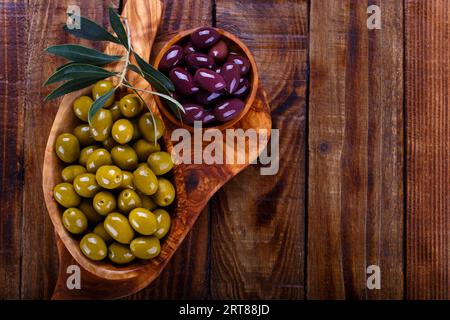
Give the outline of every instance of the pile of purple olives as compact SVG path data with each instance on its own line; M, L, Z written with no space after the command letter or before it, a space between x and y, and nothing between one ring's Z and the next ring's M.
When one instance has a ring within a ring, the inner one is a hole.
M232 52L220 35L214 28L202 27L193 32L187 42L171 46L163 56L158 66L159 70L167 74L175 86L174 98L181 102L185 110L182 119L185 124L191 124L195 121L201 121L205 125L213 125L223 123L233 119L241 113L245 105L245 100L250 91L250 83L248 77L251 66L247 58L237 53Z

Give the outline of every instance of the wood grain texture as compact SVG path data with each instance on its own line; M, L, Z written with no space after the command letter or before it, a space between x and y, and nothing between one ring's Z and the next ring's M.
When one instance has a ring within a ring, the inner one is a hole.
M369 1L382 7L382 30L368 30L366 24L367 16L367 2L352 0L311 1L309 130L308 231L307 298L312 299L340 299L403 298L403 187L402 182L403 160L403 71L402 3L398 1ZM366 268L370 265L378 265L381 269L381 290L369 291L366 287Z
M7 4L0 3L0 21L1 29L0 46L2 50L0 57L0 96L1 110L0 117L0 134L1 140L0 144L2 168L0 186L0 299L15 299L20 298L20 281L21 267L20 269L22 214L21 216L22 200L23 172L23 112L25 85L26 54L18 54L25 52L27 47L26 39L22 35L27 28L26 21L25 1L11 1Z
M222 299L258 298L287 299L298 299L304 297L304 251L305 135L305 124L306 52L308 22L307 1L238 1L218 0L216 4L216 26L236 34L250 48L258 64L261 82L266 89L272 106L273 127L280 130L280 152L282 156L279 172L274 176L261 176L258 166L251 166L228 183L212 201L211 248L211 289L212 297Z
M70 41L76 44L79 40L63 32L62 27L66 20L66 11L69 4L80 5L81 14L106 25L108 21L108 6L112 2L108 0L100 1L54 1L46 2L30 0L26 9L29 27L28 52L26 78L26 87L27 91L24 112L25 131L24 136L24 177L23 200L22 258L21 297L29 299L49 298L53 290L56 280L58 261L56 254L56 244L54 236L54 229L47 214L41 187L44 152L48 134L59 105L58 101L43 103L45 95L49 93L49 88L42 89L43 82L63 60L44 54L44 49L49 46ZM84 40L80 43L88 45L94 44ZM97 48L100 49L105 45L96 43ZM46 63L41 63L44 58Z
M406 86L407 137L407 249L407 299L450 299L450 204L449 191L450 173L449 166L450 150L449 146L450 136L449 122L450 118L448 94L450 90L450 69L449 44L450 26L447 22L450 18L450 3L444 0L434 1L413 1L407 0L405 9L406 25L406 69L407 73Z
M156 281L140 292L129 297L129 299L181 299L185 298L196 299L203 299L209 297L209 205L199 217L194 227L165 269ZM175 35L175 32L198 26L211 25L212 21L212 7L210 1L192 0L178 0L172 1L166 0L164 3L163 16L154 46L153 57L154 58L165 42Z

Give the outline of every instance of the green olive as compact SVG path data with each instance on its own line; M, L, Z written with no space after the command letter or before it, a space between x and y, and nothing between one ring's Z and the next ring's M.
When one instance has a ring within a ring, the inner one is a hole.
M121 118L122 116L120 109L119 102L120 101L114 101L114 103L108 109L111 111L112 115L113 121L115 121Z
M142 208L134 208L129 214L128 218L131 225L135 231L143 235L151 235L156 232L157 228L157 221L155 215L150 211L146 209Z
M93 202L93 206L94 208L99 214L104 216L111 212L115 210L116 206L116 200L114 196L111 192L105 191L99 191L94 197Z
M168 206L174 201L175 197L175 189L172 183L168 180L164 178L160 178L159 180L158 178L158 186L159 186L156 192L152 197L153 200L158 206L163 207Z
M65 182L59 184L54 187L54 197L57 202L64 207L68 208L75 207L79 205L81 200L80 196L76 193L73 185L69 183Z
M80 96L74 101L73 106L73 111L78 118L83 121L87 122L88 120L88 113L93 101L89 96Z
M130 120L132 124L134 129L133 134L132 140L140 139L141 138L141 134L140 132L138 123L139 119L138 117L133 117L135 118L128 119Z
M98 98L112 90L114 86L112 82L108 80L103 80L99 81L93 86L92 91L92 96L94 100L98 99ZM112 105L115 99L114 94L105 102L105 103L103 107L107 107Z
M91 135L95 141L102 141L106 139L110 134L113 122L112 115L111 111L107 109L102 108L97 111L91 120Z
M99 149L94 150L91 155L87 158L86 167L88 172L93 173L95 173L101 166L108 165L112 164L112 159L111 155L107 150L103 148L99 148Z
M150 168L146 162L142 162L144 163L139 163L138 166L138 168L144 167L145 168L150 169Z
M90 126L87 124L82 124L74 128L73 134L74 134L77 138L81 146L86 146L91 145L96 142L95 141L91 135L90 130Z
M133 181L133 175L131 172L122 170L122 173L123 177L122 182L120 186L121 189L130 189L135 190L135 187Z
M75 234L80 234L84 232L87 228L88 224L88 221L86 217L82 211L76 208L69 208L64 211L62 218L63 224L64 226L70 233Z
M88 233L81 239L80 244L80 248L83 254L90 259L95 261L99 261L105 258L107 254L107 249L106 245L104 241L101 237L96 234L92 233Z
M96 180L96 176L94 174L90 173L85 173L77 176L75 178L73 182L73 186L76 192L77 193L81 196L87 198L92 198L100 189L100 187Z
M163 175L170 171L173 167L173 163L171 155L168 153L163 151L159 151L151 154L148 158L147 162L149 166L156 175Z
M136 187L139 191L146 195L152 195L156 193L158 188L158 181L155 175L151 169L145 166L141 166L135 170L133 174L133 180Z
M93 231L93 233L94 233L101 237L105 242L105 243L109 243L114 240L113 239L106 231L104 227L103 222L101 222L97 224Z
M141 198L142 204L141 206L144 208L149 210L152 211L157 208L157 207L156 203L152 200L150 196L142 194L143 193L138 193L140 198Z
M113 189L117 188L121 185L122 181L122 171L119 167L112 165L104 165L106 166L102 166L97 170L96 175L96 179L99 185L104 188L107 189Z
M115 141L121 144L125 144L132 140L134 133L134 128L132 122L127 119L120 119L115 122L114 122L111 133L112 136Z
M134 190L128 189L126 189L121 191L119 195L117 200L119 209L123 212L127 213L133 209L141 206L142 202L140 197Z
M108 251L108 256L111 261L118 264L125 264L130 262L134 260L136 258L135 257L128 246L121 244L117 243L113 243L109 246Z
M142 161L147 161L147 160L151 153L156 152L161 150L160 146L158 143L152 142L148 142L148 141L144 139L139 139L141 140L137 140L133 145L133 149L134 148L137 154L139 161L144 162Z
M120 100L120 108L122 115L128 118L129 118L133 117L137 115L142 111L143 103L141 99L135 94L129 94L125 96Z
M79 205L78 208L79 209L84 213L90 223L95 224L101 221L103 218L94 208L90 200L86 199L83 199Z
M165 210L161 209L157 209L153 212L156 218L157 224L157 229L155 233L153 235L159 239L163 238L168 232L170 229L171 223L171 219L169 213Z
M85 173L86 173L86 168L80 165L69 165L62 170L61 175L64 182L68 182L72 183L75 177L80 174Z
M138 160L136 152L128 145L117 145L111 150L111 154L113 162L119 167L123 170L131 171L136 169L138 164Z
M98 146L92 145L93 146L88 146L82 149L80 153L79 159L79 163L84 166L86 166L88 158L94 151L94 150L98 149Z
M164 129L164 124L161 119L157 116L153 117L156 124L156 129L155 131L155 126L153 121L152 116L149 112L147 112L140 117L139 122L139 128L142 135L147 141L153 142L161 138L164 133L165 127ZM155 136L155 132L156 130L156 134Z
M129 244L134 237L134 232L128 221L128 219L123 215L119 213L114 212L109 214L104 221L104 225L105 229L110 236L115 240L121 243L125 244Z
M103 147L109 151L115 146L117 145L117 143L110 135L109 137L102 141L102 143Z
M78 160L80 152L80 145L78 139L73 134L67 133L63 133L57 137L56 142L56 152L59 158L64 162L68 163L72 163Z
M153 236L149 236L147 237L141 237L135 238L132 242L131 240L130 248L133 254L137 257L141 259L151 259L159 255L160 251L160 243L159 239Z

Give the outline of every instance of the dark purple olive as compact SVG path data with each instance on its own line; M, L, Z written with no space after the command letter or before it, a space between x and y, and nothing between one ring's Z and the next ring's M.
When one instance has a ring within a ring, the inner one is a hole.
M183 104L183 108L184 106L185 113L182 113L182 117L184 122L187 124L191 124L195 121L202 121L202 120L204 116L204 110L202 106L196 104L190 103L187 103Z
M245 96L245 95L249 90L249 82L247 79L243 78L242 77L239 85L237 89L234 93L234 96L241 98Z
M210 92L214 92L219 91L225 88L226 84L222 76L219 74L211 70L203 68L201 68L196 71L194 78L195 82L203 89Z
M191 53L186 57L186 61L188 66L194 69L202 68L206 68L211 69L214 65L214 59L211 57L205 54L199 53Z
M195 99L198 104L205 106L207 106L213 103L218 101L223 95L223 93L219 92L210 92L201 90L197 95L196 93Z
M196 86L193 86L191 92L191 94L200 92L200 88Z
M213 113L212 110L204 110L202 122L204 123L202 124L209 124L217 120Z
M184 46L183 51L186 56L190 54L191 53L197 52L196 51L192 43L190 42L189 42Z
M240 77L240 69L236 64L229 62L223 65L221 69L220 75L222 76L226 83L226 87L225 88L228 93L231 94L235 92L239 85Z
M223 41L219 41L212 47L210 49L208 53L209 56L213 57L216 62L220 62L225 60L227 58L228 54L228 48L225 42Z
M170 47L166 53L163 56L159 64L159 69L163 71L168 71L174 67L179 66L182 61L184 55L183 52L183 48L177 45L173 45L175 46Z
M173 99L178 100L182 97L182 96L175 92L174 91L171 95Z
M193 79L190 73L184 69L182 68L177 67L177 68L172 69L169 74L169 78L173 83L175 87L177 93L184 95L189 95L195 92L192 90L195 88Z
M196 30L191 34L190 38L192 43L196 48L200 49L204 49L209 47L213 45L219 40L220 36L218 32L214 29L209 27L203 27Z
M224 122L232 119L236 117L243 110L245 103L241 100L236 98L232 98L220 102L214 107L213 112L217 120Z
M231 62L239 66L241 75L243 75L247 74L250 69L250 63L248 59L240 55L233 53L234 54L230 54L227 59L227 62Z

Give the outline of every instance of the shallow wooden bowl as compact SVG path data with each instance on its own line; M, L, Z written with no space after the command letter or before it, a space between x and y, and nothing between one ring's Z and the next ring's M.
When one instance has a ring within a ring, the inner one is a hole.
M108 299L122 297L136 292L145 287L157 278L193 226L199 215L211 197L221 186L251 163L259 154L248 155L248 161L244 164L206 165L202 164L178 164L173 169L173 180L176 190L176 199L170 210L172 221L171 231L161 242L161 253L157 258L147 261L136 261L124 266L116 266L109 262L95 262L86 258L79 249L79 239L69 234L62 225L61 216L64 209L56 203L53 197L53 187L61 181L60 173L63 165L54 152L54 147L57 136L64 132L71 132L79 122L72 112L72 103L78 96L89 93L89 88L65 96L61 103L50 133L46 147L43 171L43 191L48 213L55 228L59 262L59 274L52 299ZM134 50L142 57L149 57L162 11L161 2L156 0L150 1L128 0L121 14L127 18L133 34L132 42ZM246 114L234 127L245 129L249 128L270 130L271 126L270 111L265 93L262 89L258 88L254 101ZM81 289L69 289L67 285L68 266L79 265L81 274ZM172 152L171 132L178 127L170 122L166 122L166 131L163 138L165 149ZM137 88L147 88L148 84L141 78L131 73L127 79ZM151 95L143 94L143 98L156 114L161 116ZM110 54L121 54L121 49L111 43L105 50Z
M211 126L207 128L215 128L220 130L224 130L233 126L241 120L246 115L253 103L258 89L259 80L257 66L254 57L251 52L243 42L236 36L224 30L217 28L213 28L221 35L221 39L226 43L231 52L235 52L245 57L250 61L251 69L249 75L250 91L246 99L244 108L237 117L217 126ZM160 61L169 48L174 45L177 44L182 46L188 42L190 35L198 28L194 28L189 30L179 32L162 47L154 62L154 67L158 68ZM162 114L176 126L185 128L192 132L194 130L193 126L185 124L178 120L173 114L165 105L163 99L155 96L155 100Z

